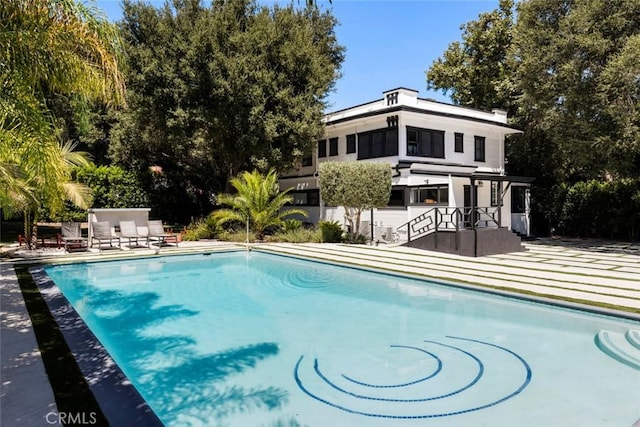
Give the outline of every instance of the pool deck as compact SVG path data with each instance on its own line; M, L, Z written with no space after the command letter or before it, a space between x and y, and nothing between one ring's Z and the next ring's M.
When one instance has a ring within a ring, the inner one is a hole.
M454 282L495 291L520 294L554 301L559 298L586 307L606 304L623 308L625 315L640 322L640 245L632 244L577 240L545 240L524 243L527 250L523 252L472 258L389 245L372 246L331 244L255 244L251 248L289 255L297 255L321 260L418 276L445 282ZM135 258L145 256L156 256L155 251L146 249L80 252L68 254L58 249L47 249L25 253L14 247L2 247L0 252L13 257L0 259L0 308L1 314L0 357L1 361L0 424L5 427L18 426L57 425L57 411L53 393L46 374L31 324L13 268L15 263L68 262ZM179 248L163 248L161 254L183 254L242 248L237 244L217 242L183 242Z

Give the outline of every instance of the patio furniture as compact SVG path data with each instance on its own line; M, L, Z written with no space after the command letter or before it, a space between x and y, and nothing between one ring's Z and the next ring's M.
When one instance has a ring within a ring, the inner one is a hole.
M173 233L169 233L165 232L164 227L161 220L147 220L148 230L148 236L149 246L151 246L151 241L158 241L158 248L165 244L174 243L178 248L178 242L177 235Z
M131 248L134 241L136 246L141 246L139 241L142 239L148 239L147 235L139 233L135 221L119 221L120 229L120 244L122 245L122 240L127 240L129 248Z
M82 237L81 230L81 224L78 222L63 222L61 226L62 232L61 240L64 244L64 248L66 252L71 252L72 249L88 249L88 245L87 238Z
M91 222L90 224L92 233L91 236L91 245L93 248L94 241L98 241L98 245L99 251L102 251L102 242L107 241L112 249L113 247L113 241L118 242L117 248L121 248L120 239L112 233L110 225L108 221L102 222Z

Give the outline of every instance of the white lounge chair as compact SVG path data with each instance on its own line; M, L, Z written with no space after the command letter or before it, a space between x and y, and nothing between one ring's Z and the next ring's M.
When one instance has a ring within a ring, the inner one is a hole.
M165 232L164 227L161 220L147 220L148 232L149 245L151 248L151 241L158 241L158 249L163 245L168 244L170 239L172 242L170 243L175 243L176 247L178 246L178 242L177 235L173 233L169 233Z
M120 221L120 245L124 239L128 241L128 245L131 249L132 243L134 241L136 246L140 246L140 239L147 239L147 236L139 233L136 225L135 221Z
M87 249L87 238L81 236L81 224L77 222L63 222L61 226L62 232L61 240L62 240L64 244L64 248L66 252L71 252L71 249Z
M102 242L107 241L110 247L113 247L113 241L118 242L117 248L121 248L120 243L120 239L112 233L110 225L108 221L102 222L93 222L90 224L92 232L91 235L91 245L93 248L94 241L98 241L98 247L101 252L102 248Z

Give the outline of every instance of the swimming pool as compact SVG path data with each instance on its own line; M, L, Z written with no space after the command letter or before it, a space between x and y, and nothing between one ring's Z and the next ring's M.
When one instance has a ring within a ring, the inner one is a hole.
M567 310L469 291L429 282L253 251L158 258L51 266L46 271L165 425L278 426L387 426L408 425L631 426L640 416L640 370L611 357L597 346L595 336L603 330L616 337L640 328L638 322Z

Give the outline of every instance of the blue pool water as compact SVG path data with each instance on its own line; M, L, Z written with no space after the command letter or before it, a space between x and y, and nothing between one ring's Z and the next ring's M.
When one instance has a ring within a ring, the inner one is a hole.
M53 266L45 269L107 350L165 424L203 426L505 426L630 426L640 418L640 371L609 356L597 347L594 338L601 329L617 334L640 327L637 322L588 314L468 291L423 281L268 254L253 251L173 257Z

